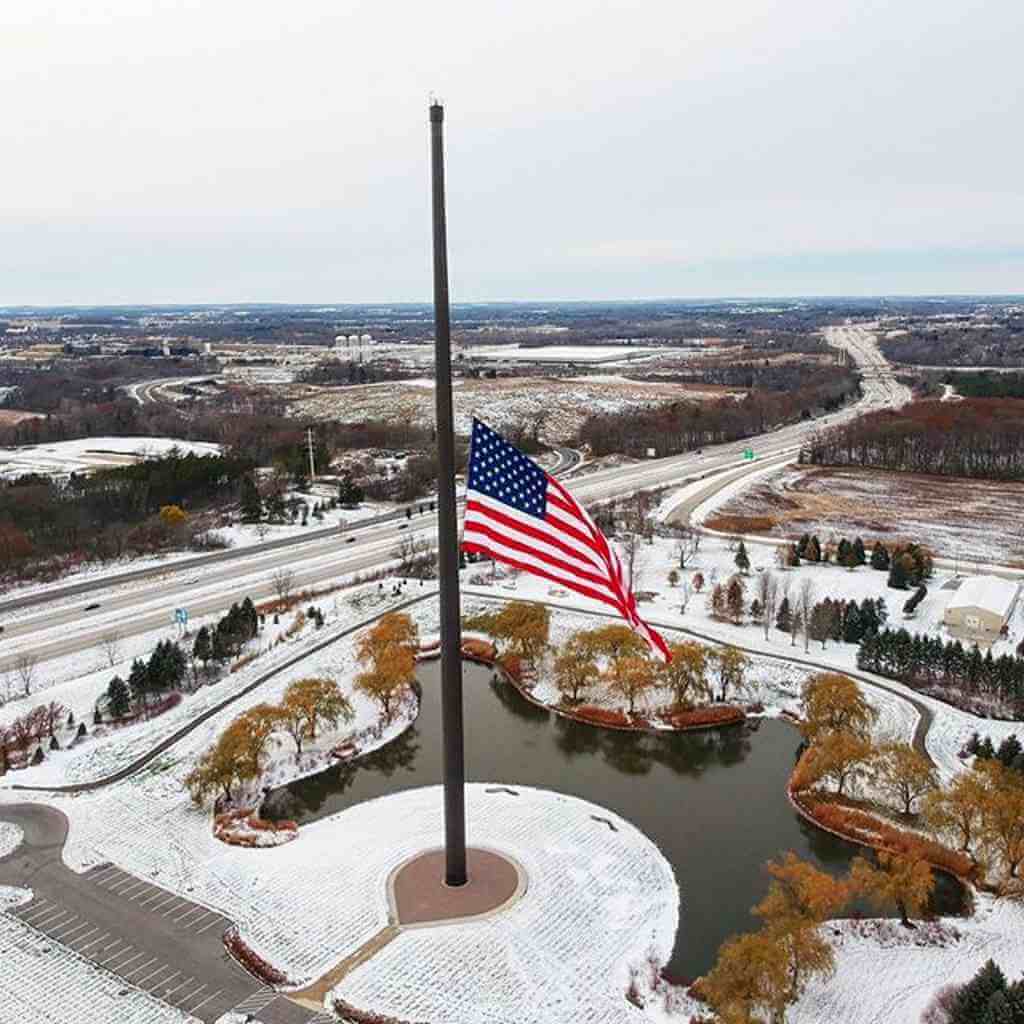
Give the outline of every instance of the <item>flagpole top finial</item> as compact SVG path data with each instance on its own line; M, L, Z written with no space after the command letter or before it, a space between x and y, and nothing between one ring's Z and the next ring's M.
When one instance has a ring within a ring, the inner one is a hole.
M443 122L444 116L444 108L438 97L431 93L429 100L430 121L433 123L439 123Z

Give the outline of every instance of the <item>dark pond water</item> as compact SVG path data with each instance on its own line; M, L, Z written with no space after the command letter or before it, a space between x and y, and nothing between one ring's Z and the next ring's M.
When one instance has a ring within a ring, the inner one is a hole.
M572 794L617 812L653 839L673 866L681 892L680 927L669 969L675 977L692 978L710 968L720 943L728 936L758 926L748 909L764 896L769 882L763 864L788 849L838 875L861 849L809 826L792 811L783 788L793 764L800 737L790 725L777 720L764 720L755 731L745 726L700 733L655 735L608 730L572 722L527 703L510 685L494 681L488 668L464 664L467 775L469 780L534 786ZM417 723L389 745L355 763L335 767L270 793L263 809L267 816L309 822L386 793L440 783L442 778L439 664L435 661L421 666L422 706ZM935 908L944 913L957 913L961 899L956 883L941 876Z

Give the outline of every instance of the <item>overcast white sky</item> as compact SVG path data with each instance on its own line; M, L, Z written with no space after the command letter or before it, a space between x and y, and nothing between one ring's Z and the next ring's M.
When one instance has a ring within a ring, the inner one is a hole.
M1024 4L1019 0L436 0L432 3L324 0L0 0L0 94L4 95L0 232L0 304L35 303L424 300L430 297L428 95L433 90L446 103L452 296L462 300L859 293L1024 292Z

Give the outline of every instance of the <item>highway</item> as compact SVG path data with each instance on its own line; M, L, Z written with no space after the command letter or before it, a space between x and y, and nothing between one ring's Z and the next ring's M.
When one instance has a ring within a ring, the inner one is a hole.
M248 595L256 602L275 596L274 574L283 568L293 572L295 589L334 585L359 573L375 570L395 559L403 536L433 542L436 524L432 514L416 515L408 522L400 512L359 523L346 531L320 530L292 539L174 562L165 567L78 583L34 597L9 601L0 607L6 629L0 642L0 675L11 670L20 657L28 653L42 662L99 647L104 637L116 632L123 638L162 629L172 636L174 608L185 607L193 620L215 613ZM869 409L900 404L910 398L907 390L895 382L871 335L864 328L847 325L828 330L829 343L845 350L866 370L863 400L824 418L785 426L755 439L747 439L676 456L581 473L570 481L573 493L587 504L645 489L693 483L704 478L719 477L723 486L744 475L763 470L767 461L781 465L797 457L801 444L822 425L832 425ZM578 452L558 451L554 471L564 472L576 467ZM743 450L752 447L758 455L754 462L744 461Z

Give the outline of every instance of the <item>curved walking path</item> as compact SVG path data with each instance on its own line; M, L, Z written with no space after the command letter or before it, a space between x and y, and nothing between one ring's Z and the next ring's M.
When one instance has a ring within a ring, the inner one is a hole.
M121 781L135 774L215 715L262 685L280 673L338 641L368 626L384 614L409 608L433 596L437 591L432 591L390 606L385 610L342 630L311 646L306 647L281 663L263 673L245 687L193 718L128 765L104 777L87 782L63 785L44 786L13 784L7 788L18 791L61 793L78 793L92 791Z

